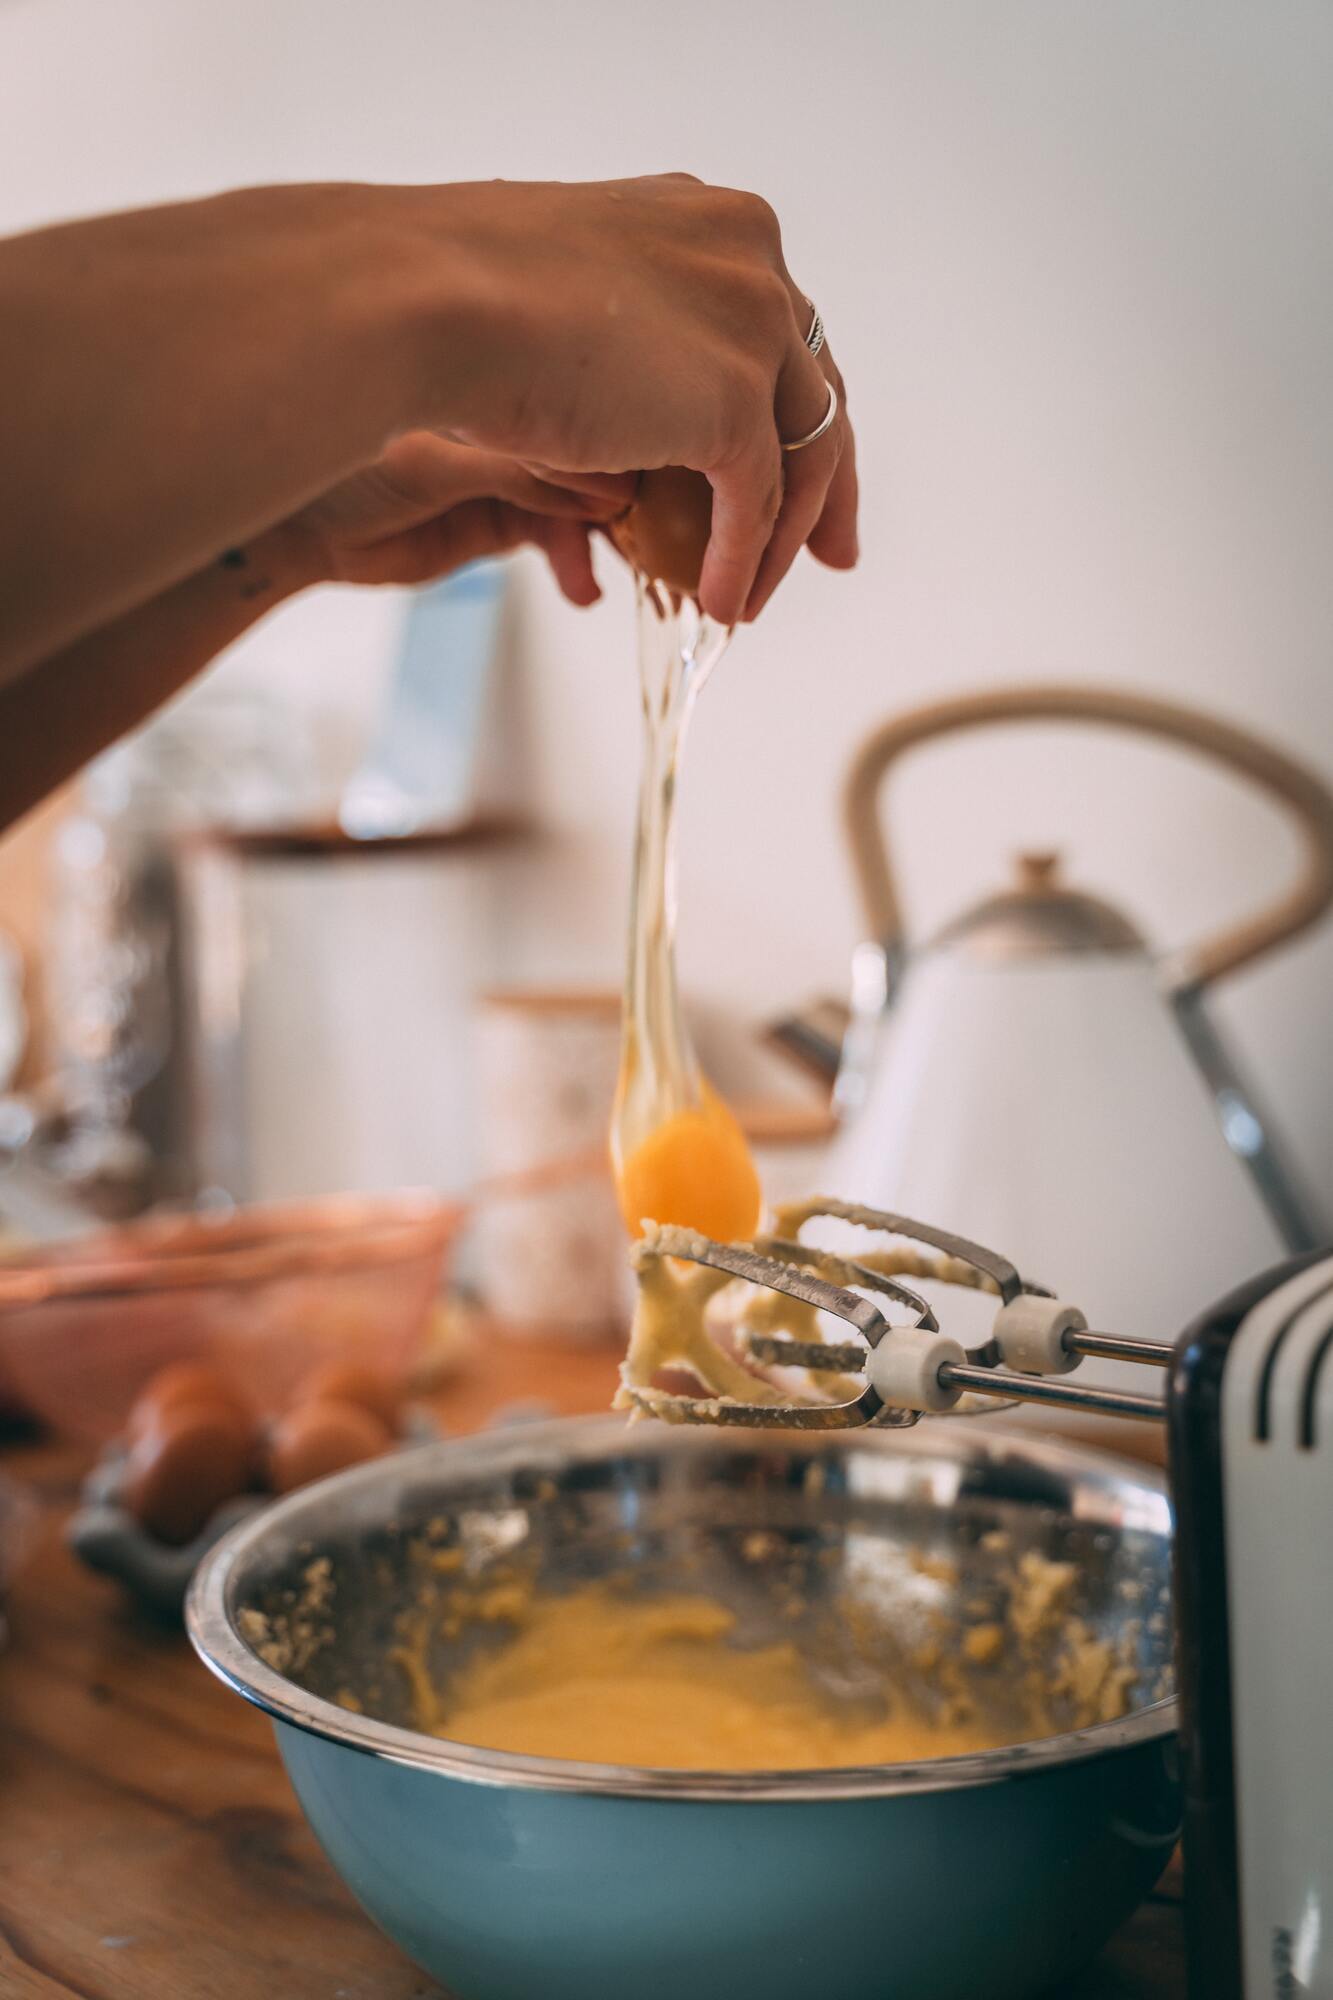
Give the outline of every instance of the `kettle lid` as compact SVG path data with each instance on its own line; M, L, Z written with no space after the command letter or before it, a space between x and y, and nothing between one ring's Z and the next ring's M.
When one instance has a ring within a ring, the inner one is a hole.
M1029 959L1078 953L1146 952L1146 942L1134 925L1107 901L1068 886L1062 875L1059 854L1052 851L1025 852L1016 857L1015 883L1009 889L992 896L948 924L932 941L937 948L964 948L969 954L985 960Z

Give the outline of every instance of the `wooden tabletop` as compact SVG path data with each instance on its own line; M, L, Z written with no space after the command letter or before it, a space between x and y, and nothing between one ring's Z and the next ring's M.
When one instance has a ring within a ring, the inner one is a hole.
M441 1989L414 1969L361 1915L320 1853L294 1803L264 1719L221 1686L196 1662L182 1634L133 1610L111 1585L82 1571L64 1548L61 1531L87 1460L73 1448L42 1444L9 1447L0 1464L37 1494L42 1509L38 1541L11 1594L9 1645L0 1657L0 1994L7 2000L445 2000ZM607 1405L615 1361L606 1350L578 1353L510 1345L486 1349L438 1400L449 1430L477 1428L524 1383L555 1410L571 1413ZM1185 1993L1178 1870L1174 1868L1089 1972L1062 1990L1061 2000L1171 2000Z

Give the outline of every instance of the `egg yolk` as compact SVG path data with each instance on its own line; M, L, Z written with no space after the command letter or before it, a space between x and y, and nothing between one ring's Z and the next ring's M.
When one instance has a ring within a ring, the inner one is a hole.
M632 1235L640 1235L645 1220L691 1228L723 1242L752 1237L759 1224L762 1198L758 1174L739 1122L724 1101L704 1082L701 1105L669 1116L621 1162L617 1193L625 1223Z

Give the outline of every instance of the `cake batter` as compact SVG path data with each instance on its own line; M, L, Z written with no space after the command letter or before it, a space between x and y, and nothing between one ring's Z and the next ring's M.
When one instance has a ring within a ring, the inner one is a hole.
M563 1596L533 1597L510 1642L463 1668L444 1702L431 1694L431 1733L482 1747L571 1760L667 1769L758 1770L861 1766L953 1755L992 1746L998 1739L976 1720L942 1727L895 1706L838 1704L826 1696L791 1641L744 1649L733 1644L736 1616L710 1596L683 1593L641 1600L599 1583Z

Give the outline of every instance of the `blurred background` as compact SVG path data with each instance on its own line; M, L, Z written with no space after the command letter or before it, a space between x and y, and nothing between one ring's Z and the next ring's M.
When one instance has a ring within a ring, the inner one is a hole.
M881 0L881 4L568 8L542 0L388 0L374 9L320 0L4 0L0 7L0 230L268 179L593 178L672 168L763 191L780 211L790 266L822 310L851 391L863 483L862 565L845 579L805 561L711 683L691 743L682 797L682 975L712 1068L737 1095L816 1105L818 1087L760 1045L762 1025L820 995L843 997L861 922L839 816L840 783L863 732L895 711L954 692L1038 679L1109 685L1201 704L1333 773L1333 373L1328 364L1333 298L1333 14L1322 0L1117 0ZM606 551L604 605L582 614L562 604L536 558L518 558L474 647L479 702L467 741L493 778L460 781L473 841L417 853L391 885L382 863L343 858L332 931L292 852L244 863L246 920L269 940L268 1030L221 1088L264 1099L272 1132L235 1184L254 1196L421 1180L455 1191L496 1161L476 1147L472 1072L419 1084L427 1031L460 1048L481 990L614 991L620 975L638 740L631 581ZM928 747L905 766L891 809L912 932L924 935L1007 878L1015 850L1060 848L1081 886L1106 894L1165 948L1238 917L1270 894L1296 853L1283 817L1233 780L1167 748L1105 732L1036 728ZM199 755L190 712L230 718L194 820L326 820L387 730L414 639L404 595L324 589L281 611L224 657L140 770L105 778L100 799L58 800L0 845L0 924L21 951L30 1028L19 1080L52 1068L52 997L82 948L76 915L109 820ZM1325 929L1219 991L1216 1014L1263 1091L1308 1187L1333 1194L1333 937ZM393 988L418 984L422 1008L365 1077L339 1065ZM235 882L218 890L211 949L225 955ZM373 909L387 963L368 969L356 944Z

